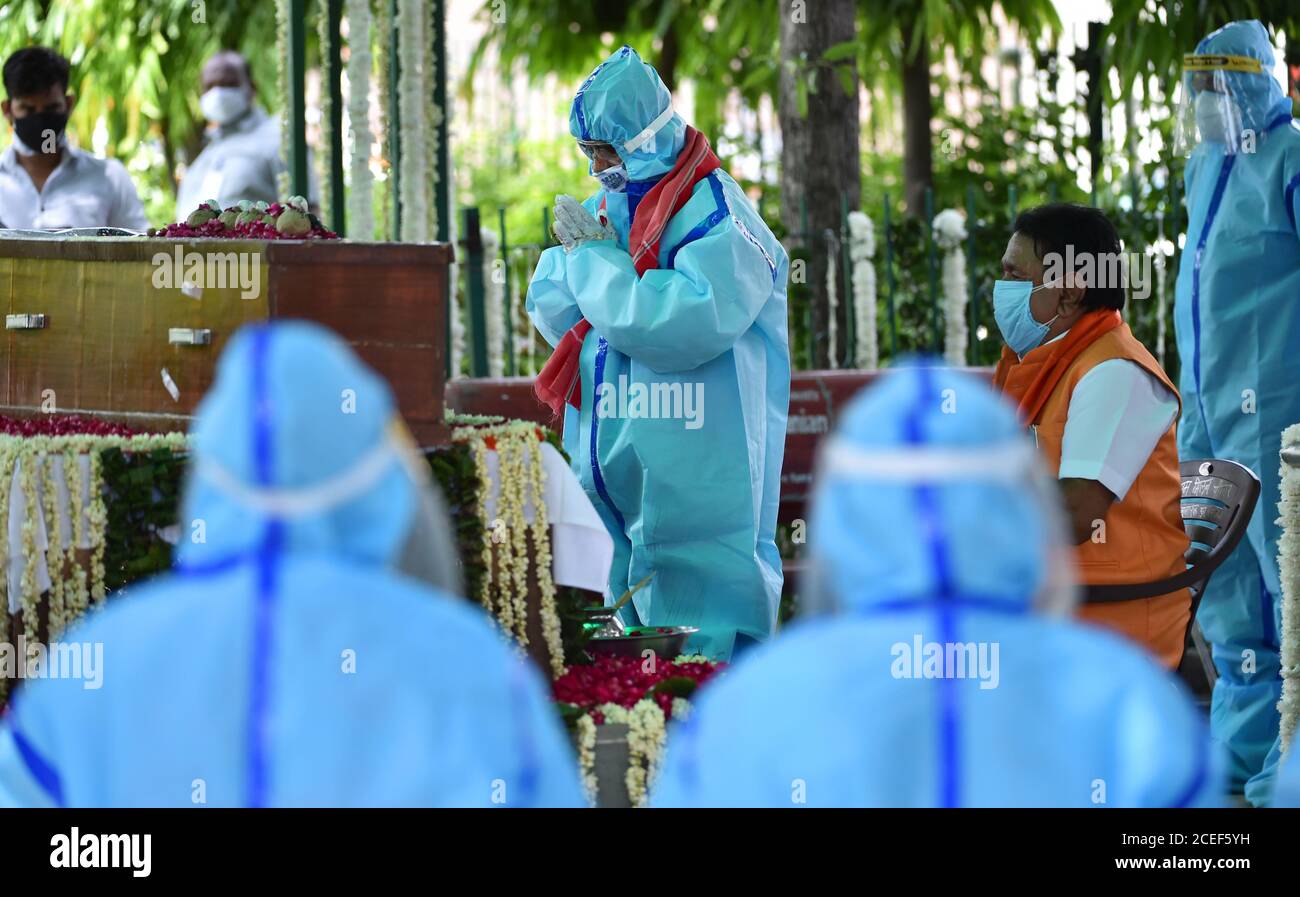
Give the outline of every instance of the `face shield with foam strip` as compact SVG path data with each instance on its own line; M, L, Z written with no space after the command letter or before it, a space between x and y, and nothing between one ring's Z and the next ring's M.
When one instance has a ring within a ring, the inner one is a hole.
M898 603L922 604L947 600L1049 614L1068 614L1077 604L1074 549L1069 541L1058 488L1009 407L983 383L947 368L902 368L857 398L819 456L808 536L810 551L809 577L799 596L801 613L850 613ZM945 397L952 398L952 413L944 413Z
M1198 53L1184 56L1182 77L1180 81L1173 141L1173 152L1189 156L1200 145L1209 145L1229 155L1253 152L1257 143L1274 124L1281 90L1274 77L1271 64L1255 56L1235 53ZM1265 42L1263 55L1271 55L1271 48Z

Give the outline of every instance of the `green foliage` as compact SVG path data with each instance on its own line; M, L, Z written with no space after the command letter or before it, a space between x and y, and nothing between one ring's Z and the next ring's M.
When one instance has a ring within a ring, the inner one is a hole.
M129 583L164 572L171 567L172 547L158 534L161 529L174 525L178 520L180 488L186 462L185 456L175 454L169 449L158 449L148 453L124 454L118 447L102 451L100 456L107 516L105 531L105 584L108 592L121 592Z

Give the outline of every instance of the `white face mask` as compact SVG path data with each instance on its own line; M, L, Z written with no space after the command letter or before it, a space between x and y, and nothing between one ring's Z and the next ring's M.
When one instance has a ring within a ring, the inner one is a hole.
M1195 103L1195 111L1197 126L1202 140L1217 143L1229 143L1231 138L1239 131L1240 114L1233 99L1223 94L1207 90L1198 94Z
M250 98L245 88L227 87L218 86L210 89L201 96L200 107L203 114L206 118L220 125L228 124L243 115L250 107Z
M604 189L610 192L625 192L628 181L628 175L624 164L609 167L601 171L593 172L593 176L599 181Z

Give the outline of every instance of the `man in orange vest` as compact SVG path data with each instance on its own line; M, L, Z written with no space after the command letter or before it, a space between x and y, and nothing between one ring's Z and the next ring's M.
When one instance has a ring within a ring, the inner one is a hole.
M1188 543L1180 515L1181 488L1175 431L1180 402L1177 390L1150 352L1135 338L1120 314L1126 297L1122 251L1116 229L1100 210L1071 204L1053 204L1021 212L1002 260L1004 276L994 287L994 316L1006 344L995 374L995 385L1014 401L1060 483L1072 525L1081 583L1094 585L1153 582L1182 572ZM1154 598L1083 606L1079 615L1143 644L1166 666L1175 670L1180 660L1190 613L1190 595L1186 589Z

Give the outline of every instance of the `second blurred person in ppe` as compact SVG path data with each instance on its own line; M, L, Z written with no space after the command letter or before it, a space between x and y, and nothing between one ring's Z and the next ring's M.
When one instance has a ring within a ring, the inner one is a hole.
M798 623L772 645L754 653L704 690L692 715L670 732L664 771L653 800L656 806L1203 806L1217 803L1220 777L1203 722L1189 698L1145 653L1109 633L1068 620L1073 601L1068 545L1053 484L1013 413L985 384L954 370L913 367L893 372L853 401L819 459L809 531L811 604L824 615Z

